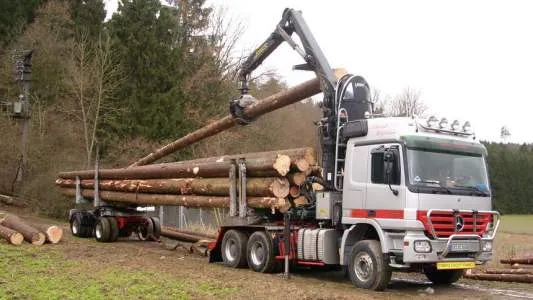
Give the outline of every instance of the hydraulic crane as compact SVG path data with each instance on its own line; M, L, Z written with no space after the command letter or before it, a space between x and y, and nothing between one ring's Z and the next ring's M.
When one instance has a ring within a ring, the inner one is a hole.
M300 11L286 7L279 23L267 39L258 47L251 54L242 65L238 74L239 88L241 92L241 98L232 101L230 105L230 112L244 124L251 121L243 116L242 109L254 102L249 93L249 81L251 73L285 41L304 59L305 63L293 66L295 70L313 71L319 79L323 93L323 101L322 105L323 117L318 124L320 131L320 139L322 154L322 164L326 186L338 190L342 188L342 173L341 167L344 161L345 145L339 135L343 125L352 120L363 119L366 114L372 114L372 105L370 98L369 86L363 77L348 74L338 80L325 56L306 23ZM297 35L301 42L301 46L292 39L293 33Z

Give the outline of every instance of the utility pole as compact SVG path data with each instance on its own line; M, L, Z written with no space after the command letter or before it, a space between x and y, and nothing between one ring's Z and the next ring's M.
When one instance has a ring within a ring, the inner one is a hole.
M18 100L14 105L14 109L13 118L20 118L22 123L21 148L21 156L19 166L17 173L16 182L22 183L24 171L26 166L27 152L27 147L29 135L30 109L30 99L31 77L31 70L32 66L31 62L33 50L25 50L17 54L15 61L15 78L21 85L21 93Z

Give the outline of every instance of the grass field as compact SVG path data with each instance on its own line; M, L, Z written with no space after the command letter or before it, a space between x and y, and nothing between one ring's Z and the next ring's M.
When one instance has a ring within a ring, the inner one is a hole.
M217 264L208 264L204 257L189 256L181 252L169 251L154 243L144 243L133 240L110 244L98 243L91 239L82 239L72 238L67 234L64 241L56 245L45 245L38 247L26 243L17 247L0 240L0 299L153 299L212 299L216 298L247 299L256 294L270 295L275 291L279 294L287 295L296 291L297 297L312 299L328 295L332 298L391 298L418 295L418 290L426 287L402 283L396 284L387 294L377 294L355 289L344 279L341 272L330 279L330 273L313 272L311 276L300 276L288 283L278 276L261 274L245 270L233 270ZM503 258L533 255L533 216L503 215L501 230L496 237L494 259L485 267L507 267L498 262ZM444 299L459 299L464 290L447 290ZM497 288L523 288L529 285L498 283ZM495 286L492 282L486 286Z
M114 299L118 298L137 299L188 299L230 297L236 288L221 287L219 283L212 281L195 281L184 278L177 278L154 267L146 266L139 268L119 264L97 263L93 260L71 259L65 259L59 247L47 245L38 247L27 244L17 247L0 242L0 299Z
M533 215L502 215L502 221L500 227L500 232L512 233L525 234L533 234Z

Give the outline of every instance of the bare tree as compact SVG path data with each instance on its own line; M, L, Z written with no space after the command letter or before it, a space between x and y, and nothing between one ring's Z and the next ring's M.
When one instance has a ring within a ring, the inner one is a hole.
M372 88L371 95L371 101L373 104L373 114L377 114L378 115L383 114L385 113L385 109L388 102L388 101L387 97L383 97L381 91L376 88Z
M411 89L412 88L407 88L402 91L402 93L393 98L386 106L385 110L386 114L393 116L397 116L410 117L416 115L423 115L427 111L427 107L420 98L420 91Z
M69 89L75 101L74 107L70 108L66 112L78 119L81 123L86 155L86 166L90 167L94 150L97 140L98 127L102 121L102 116L104 111L106 116L111 114L115 110L109 103L118 89L121 82L118 66L113 56L109 37L104 34L101 35L94 45L91 45L86 32L82 32L77 40L73 42L69 66L67 67L69 79Z

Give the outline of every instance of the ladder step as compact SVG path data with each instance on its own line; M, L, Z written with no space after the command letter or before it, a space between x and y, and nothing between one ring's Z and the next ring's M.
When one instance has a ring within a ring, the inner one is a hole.
M345 147L348 145L339 143L338 146L339 147Z
M338 159L335 161L339 162L343 162L346 160L344 159Z

